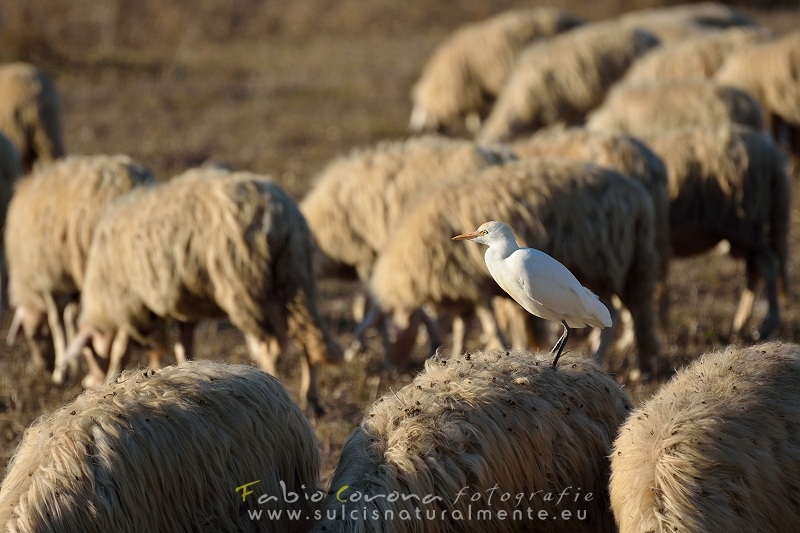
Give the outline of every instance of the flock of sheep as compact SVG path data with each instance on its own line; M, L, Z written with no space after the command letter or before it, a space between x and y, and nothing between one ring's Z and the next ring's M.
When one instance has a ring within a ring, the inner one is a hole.
M57 91L45 72L26 64L0 65L0 187L2 303L14 313L6 342L25 336L32 372L47 372L57 384L87 368L84 394L28 427L0 488L0 523L5 531L250 531L617 531L772 531L800 529L800 346L775 342L706 354L678 373L637 410L602 366L612 351L635 353L627 379L656 378L665 368L660 344L669 334L669 265L672 258L696 255L727 241L730 253L746 262L747 286L731 319L731 334L744 335L763 281L769 309L755 336L765 340L782 326L779 294L788 290L791 158L800 154L800 32L776 36L733 9L710 3L636 12L592 24L557 9L519 9L461 28L435 51L412 89L411 137L355 150L330 162L299 204L268 176L206 165L160 182L143 164L123 155L65 156ZM592 357L567 353L556 371L535 350L551 344L549 327L512 303L489 276L479 246L453 246L449 238L495 218L515 227L519 241L556 257L611 310L614 325L592 339ZM410 384L377 400L345 445L329 488L319 487L320 454L312 425L299 407L316 416L325 413L318 383L324 365L352 362L370 327L381 332L385 369L407 369L422 325L432 354ZM353 310L360 323L347 350L338 345L321 316L317 278L357 278L364 289ZM244 365L192 360L194 325L208 318L226 318L243 334L251 356L264 372ZM290 340L302 349L300 407L273 374ZM124 370L131 340L149 349L151 370ZM463 354L471 318L479 318L485 349ZM179 364L161 369L161 357L171 353Z

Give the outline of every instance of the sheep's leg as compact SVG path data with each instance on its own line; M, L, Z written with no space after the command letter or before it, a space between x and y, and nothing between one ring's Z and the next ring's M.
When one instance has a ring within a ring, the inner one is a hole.
M437 320L435 319L422 308L419 312L420 318L428 333L429 347L429 352L428 357L432 357L443 344L441 327Z
M388 370L395 368L405 372L409 365L410 354L416 342L419 323L418 319L410 313L398 311L394 313L390 320L387 320L386 335L384 339L385 356L384 359L384 369Z
M123 365L129 342L129 337L127 332L122 329L118 329L114 335L109 353L109 365L105 380L106 384L112 382L119 374ZM151 368L153 368L151 359Z
M354 297L351 308L354 320L357 322L362 322L365 316L374 309L375 305L369 305L369 300L367 296L364 292L359 292Z
M460 314L456 314L452 319L451 325L452 323L451 331L452 329L451 353L454 355L459 355L463 353L464 349L467 325L467 322L464 316Z
M303 357L301 364L301 389L304 393L304 397L306 402L306 410L309 417L320 417L324 415L325 411L320 402L318 385L319 381L319 364L312 364L307 357Z
M759 329L759 339L764 339L770 335L781 324L780 309L778 297L778 282L777 267L778 259L771 253L767 253L759 256L759 269L765 282L765 286L768 303L768 313Z
M592 333L592 350L594 360L599 364L606 360L613 344L616 333L618 328L619 316L617 309L609 299L603 298L601 300L608 309L611 316L612 326L607 328L597 329Z
M87 347L83 347L82 351L88 367L88 372L82 381L82 386L85 388L95 388L101 386L105 380L106 375L107 373L101 368L93 351Z
M746 260L746 270L747 282L745 290L742 293L736 312L735 312L731 328L731 335L735 336L739 336L751 317L759 282L759 272L758 263L749 256Z
M64 379L63 371L64 367L64 360L66 349L66 341L63 327L61 323L61 316L58 308L51 294L45 292L44 299L48 323L53 341L54 350L55 368L52 377L52 381L57 384L63 383Z
M485 349L501 349L505 347L506 343L491 307L484 304L479 304L475 306L475 312L481 324L482 329L487 338L485 345Z
M66 305L63 312L63 320L66 337L66 345L68 346L71 341L75 336L77 332L77 322L80 309L80 303L72 298ZM69 371L75 376L78 372L79 368L78 363L78 359L74 357L69 363Z
M195 323L185 322L181 322L179 325L179 340L174 345L174 351L176 363L184 363L188 360L193 359L194 355L194 335Z
M264 339L260 339L251 334L246 334L245 338L247 346L252 358L257 362L262 370L272 375L276 375L277 354L270 346L270 340Z
M377 325L381 329L381 333L384 337L386 333L384 328L385 314L377 305L372 305L366 315L353 332L353 339L345 352L344 359L347 362L351 362L363 347L364 335L366 330Z
M34 311L21 307L16 310L15 320L19 320L30 353L29 370L32 372L40 372L46 370L51 373L54 368L54 360L51 356L53 355L48 348L47 343L48 338L44 331L44 315L39 311ZM46 351L47 357L44 356Z

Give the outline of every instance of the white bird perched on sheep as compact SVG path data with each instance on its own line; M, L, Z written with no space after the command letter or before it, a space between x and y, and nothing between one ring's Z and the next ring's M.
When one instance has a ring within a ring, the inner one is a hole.
M501 288L530 313L545 319L560 322L564 327L564 332L551 351L555 354L552 364L554 369L569 337L570 328L577 328L589 325L600 328L610 327L612 323L609 311L596 295L582 285L565 266L544 252L531 248L520 248L516 241L511 228L503 222L490 221L483 224L474 232L455 236L452 240L472 240L488 247L484 257L488 270Z

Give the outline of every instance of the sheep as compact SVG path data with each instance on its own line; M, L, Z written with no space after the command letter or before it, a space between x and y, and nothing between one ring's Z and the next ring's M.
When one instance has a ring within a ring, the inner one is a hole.
M692 126L708 128L734 123L760 130L764 128L762 108L754 98L743 90L730 86L720 85L712 81L678 81L665 83L630 86L620 86L611 91L602 105L588 116L586 124L587 129L599 131L621 131L637 136L647 135L666 129Z
M582 23L581 19L563 11L549 8L534 8L509 10L493 17L461 27L437 48L425 65L419 79L412 88L413 109L410 122L411 132L435 131L445 126L453 126L457 121L466 117L468 128L473 129L486 114L492 102L500 91L520 50L532 42L546 38L576 27Z
M3 316L7 302L7 275L4 240L3 236L7 209L12 196L14 187L21 174L20 154L8 137L0 133L0 319Z
M58 305L78 293L83 285L86 260L95 226L111 202L136 187L156 183L152 173L140 163L124 155L79 156L75 155L41 166L18 182L8 209L4 235L9 273L9 302L17 310L7 341L12 342L21 326L30 351L30 368L35 371L52 370L56 361L63 360L66 342ZM54 353L49 350L49 337L45 329L45 317L52 337Z
M275 374L277 359L292 337L302 346L301 387L306 405L316 416L323 413L317 389L320 364L341 362L343 352L322 322L312 264L313 243L309 229L295 202L275 182L256 174L207 168L191 170L158 186L137 191L115 203L98 224L89 253L82 293L79 331L68 348L67 361L75 357L85 345L109 363L105 379L112 379L119 370L129 337L156 350L151 353L151 366L158 366L157 355L166 352L167 320L184 324L176 358L191 358L192 325L200 319L226 316L245 336L250 353L268 373ZM103 375L93 368L92 382L103 380Z
M34 65L19 62L0 65L0 130L13 141L20 154L23 173L31 172L35 161L49 162L65 155L62 130L61 105L57 90L49 75Z
M757 334L759 338L765 338L781 324L776 282L781 281L783 292L787 291L788 238L791 197L791 183L785 155L767 134L736 126L724 126L719 128L688 128L671 130L643 138L653 151L661 157L668 169L670 204L671 247L674 257L686 257L710 250L724 239L729 241L733 257L745 257L748 282L732 322L731 334L739 335L751 316L759 278L765 279L769 310Z
M800 346L773 342L744 348L730 346L723 350L706 354L676 375L647 402L632 412L620 429L611 457L610 500L620 533L680 531L690 533L710 531L748 532L755 531L800 531L800 478L797 471L800 459Z
M656 8L642 9L624 13L616 19L620 24L644 29L656 35L662 43L675 43L726 28L742 26L754 26L753 20L745 14L721 3L706 2L694 4L685 4L663 8Z
M740 27L701 35L673 44L663 46L656 49L637 60L620 81L619 85L636 85L660 83L668 81L682 81L711 79L724 62L727 56L739 49L747 47L765 39L769 33L762 28Z
M502 220L516 229L519 243L541 249L561 262L610 309L612 295L617 295L628 308L634 319L640 369L644 373L651 373L660 347L653 328L653 295L659 260L655 249L653 202L645 188L636 181L613 170L578 161L561 159L523 160L489 168L469 179L443 186L432 192L402 219L378 258L370 284L372 294L380 308L392 316L397 329L403 330L411 313L425 304L433 305L440 311L465 307L490 309L490 296L502 293L489 274L483 259L483 249L478 246L454 246L449 238L488 220ZM596 357L603 359L614 333L614 327L603 330ZM387 350L387 359L395 364L407 358L407 353Z
M320 173L314 186L301 202L300 208L307 220L321 255L320 274L327 276L354 268L361 282L368 282L377 255L385 243L392 228L405 210L416 202L429 188L514 158L508 150L486 148L467 140L450 139L441 136L427 135L402 141L384 141L371 148L353 150L349 155L335 159ZM355 340L347 352L351 358L360 347L363 334L367 328L382 321L379 310L373 307L355 332ZM429 327L432 347L440 344L437 333Z
M669 310L666 289L670 251L669 222L669 199L667 187L667 171L662 161L642 141L622 133L589 131L583 128L561 128L553 127L541 131L531 137L519 139L511 144L512 151L521 158L565 157L592 162L615 169L639 181L650 193L654 207L654 220L655 244L659 259L657 278L658 285L655 296L661 325L667 331ZM626 324L625 332L617 346L622 350L634 339L629 329L628 313L624 312L620 317ZM522 311L525 316L516 320L533 324L534 320L517 306L518 312ZM541 336L527 333L526 338ZM600 330L593 330L592 335L598 334ZM496 312L500 309L495 303Z
M787 144L796 156L800 153L800 85L797 74L800 68L800 31L794 31L769 41L740 49L729 55L715 76L716 81L741 88L754 96L769 114L772 128L778 140Z
M484 125L475 137L482 142L506 141L527 131L532 131L557 122L576 124L582 121L586 113L601 103L609 87L623 75L634 59L658 44L656 37L642 30L626 27L610 22L585 25L543 42L526 47L520 54L508 79Z
M192 361L157 371L126 371L113 383L85 392L53 413L42 417L28 428L10 463L0 491L0 519L5 531L97 531L133 532L156 531L306 531L323 495L317 486L321 457L313 429L280 381L253 367L206 361ZM263 512L281 512L281 517L253 518ZM297 512L298 519L289 519L288 512Z
M558 372L551 369L545 354L520 351L507 352L497 350L426 360L425 369L408 385L377 400L345 444L321 513L323 520L314 525L314 532L429 531L571 531L615 531L607 500L608 454L618 427L632 408L620 386L595 363L576 354L568 354Z

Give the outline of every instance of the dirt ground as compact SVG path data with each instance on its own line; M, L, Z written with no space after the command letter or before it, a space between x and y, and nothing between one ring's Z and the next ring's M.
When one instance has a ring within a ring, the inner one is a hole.
M69 153L126 153L142 161L163 179L208 160L222 161L233 167L271 175L299 201L327 161L356 147L406 137L410 106L409 91L429 53L458 25L527 3L504 0L458 0L450 2L375 0L295 0L288 2L181 0L166 3L155 0L94 2L89 0L35 0L0 3L0 61L24 60L37 63L52 74L62 94L66 143ZM666 359L676 367L707 351L732 343L726 334L744 281L744 265L726 256L714 254L673 263L671 329L662 339ZM320 387L329 413L315 424L323 455L323 482L331 477L341 446L370 403L383 393L409 382L410 376L380 378L381 351L378 341L371 337L366 353L354 364L326 370ZM49 412L81 392L75 379L62 388L26 371L27 351L21 342L12 347L0 346L0 461L5 467L25 429L38 415ZM237 331L223 322L204 324L199 333L197 357L248 362L243 340ZM348 344L353 326L349 302L356 288L353 284L324 281L321 285L326 320L341 343ZM568 0L558 6L589 19L608 18L624 10L655 3L647 0L602 0L595 2ZM800 27L800 10L787 2L772 11L742 7L760 23L780 31ZM791 297L784 304L784 325L775 337L800 342L800 312ZM281 375L296 395L299 380L298 353L290 352L280 362ZM657 384L626 388L636 403L653 393ZM800 219L793 208L791 250L799 249ZM799 273L792 259L790 270L792 287L797 289ZM755 322L765 315L764 297L758 300ZM6 313L0 332L5 339L11 317ZM570 349L587 349L577 341Z

